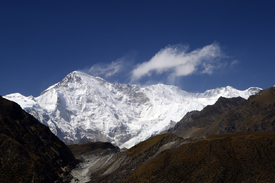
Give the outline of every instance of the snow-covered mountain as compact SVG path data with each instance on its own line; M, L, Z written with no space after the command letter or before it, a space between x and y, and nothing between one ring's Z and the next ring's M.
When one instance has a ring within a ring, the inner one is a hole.
M94 77L79 71L74 71L66 76L62 81L50 87L44 91L37 97L26 97L18 93L3 96L8 99L16 102L25 110L34 116L42 123L49 126L50 130L66 143L78 143L83 137L94 141L109 141L120 147L124 147L128 148L162 131L170 125L171 126L180 120L188 111L195 110L201 110L207 105L211 105L215 103L220 96L226 97L230 98L240 96L247 99L251 95L258 93L261 89L256 87L252 87L246 90L242 91L233 88L229 86L205 91L204 93L192 93L184 91L175 86L160 84L143 87L128 84L110 83L98 77Z

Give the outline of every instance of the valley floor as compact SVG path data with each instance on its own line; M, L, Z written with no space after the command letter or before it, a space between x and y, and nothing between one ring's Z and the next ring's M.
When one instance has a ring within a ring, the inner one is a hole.
M72 183L84 183L89 181L90 179L88 174L89 170L93 163L92 162L94 161L94 157L88 158L89 157L85 158L83 162L79 163L76 168L71 171L71 176L72 174L73 178L71 182Z
M115 154L108 154L103 156L99 155L82 156L82 162L78 164L78 166L74 169L72 170L71 174L73 177L71 183L85 183L90 181L91 172L94 172L99 168L103 167L107 165L113 161L110 161L114 155Z

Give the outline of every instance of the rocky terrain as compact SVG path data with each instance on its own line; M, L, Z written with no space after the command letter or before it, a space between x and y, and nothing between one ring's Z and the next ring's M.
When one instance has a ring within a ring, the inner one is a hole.
M17 104L5 99L0 96L0 182L6 183L15 182L37 182L41 183L60 182L69 182L72 177L69 174L71 169L75 167L77 161L67 146L52 133L47 126L43 125L32 116L27 113Z
M69 145L70 150L71 149L75 156L79 158L82 162L71 172L74 178L72 182L96 182L100 183L109 182L119 182L123 180L127 176L132 173L135 169L167 149L177 146L183 139L180 138L172 134L165 134L161 135L158 135L140 143L128 150L119 152L117 147L113 146L108 143L104 143L100 142L92 143L81 145Z
M74 156L80 160L80 162L77 166L71 173L72 177L73 175L72 183L78 182L79 183L84 182L88 182L90 179L90 173L93 168L95 170L106 165L113 155L114 154L120 151L121 150L117 147L108 142L88 142L90 143L82 144L78 144L70 145L68 146L74 155Z

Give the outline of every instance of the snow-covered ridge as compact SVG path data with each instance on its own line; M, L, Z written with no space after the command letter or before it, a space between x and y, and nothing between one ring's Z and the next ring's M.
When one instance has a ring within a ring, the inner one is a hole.
M231 98L240 96L247 99L251 95L258 93L261 89L256 87L252 87L246 90L242 91L233 88L229 86L205 91L204 93L193 93L184 91L175 86L160 84L143 87L129 84L109 83L99 77L94 77L79 71L74 71L66 76L63 80L48 88L37 97L26 97L18 93L3 96L8 99L17 102L24 109L35 117L42 123L46 125L62 140L68 143L76 143L84 137L96 141L109 141L121 147L129 148L137 143L146 139L155 134L159 133L169 125L179 121L188 111L195 110L201 110L207 105L214 104L220 96Z
M37 103L34 98L33 96L26 97L22 95L19 93L12 93L14 94L10 94L3 97L9 100L14 101L19 104L22 108L26 110L26 109L30 109L37 104Z

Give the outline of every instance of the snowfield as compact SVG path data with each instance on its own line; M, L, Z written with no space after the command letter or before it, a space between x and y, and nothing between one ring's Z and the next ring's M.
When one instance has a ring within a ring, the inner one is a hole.
M143 87L129 84L109 83L101 78L91 76L82 72L74 71L66 76L63 80L43 91L39 97L26 97L18 93L6 95L4 98L17 102L21 107L36 118L42 123L48 126L52 132L67 144L77 143L84 137L93 141L108 141L121 148L129 148L140 142L145 140L153 135L157 134L164 130L168 125L172 125L179 121L187 112L194 110L202 110L205 106L214 104L220 96L230 98L239 96L246 99L251 95L258 93L262 88L252 87L242 91L233 88L229 86L215 89L208 90L203 93L193 93L187 92L175 86L160 84Z

